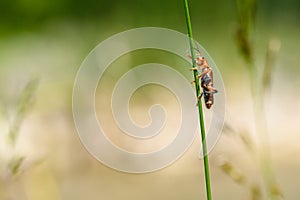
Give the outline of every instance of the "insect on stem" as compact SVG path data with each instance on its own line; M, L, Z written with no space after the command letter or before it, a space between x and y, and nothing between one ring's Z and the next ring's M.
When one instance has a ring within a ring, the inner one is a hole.
M202 104L200 100L198 100L198 104L199 120L201 130L202 148L203 155L204 159L204 164L205 178L206 188L207 200L211 200L212 199L210 183L209 166L207 151L206 142L205 130L204 121L203 111ZM197 64L195 56L194 48L194 46L191 23L190 18L188 5L188 1L184 0L184 4L186 20L188 33L190 47L191 57L193 65L193 68L197 68ZM199 81L198 76L199 78L198 70L193 70L195 85L195 86L197 97L200 97L201 93L199 85Z

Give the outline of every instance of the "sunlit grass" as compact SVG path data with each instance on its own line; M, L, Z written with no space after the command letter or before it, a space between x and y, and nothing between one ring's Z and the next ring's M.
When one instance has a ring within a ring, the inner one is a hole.
M249 183L243 173L238 172L237 167L228 161L225 162L220 165L221 169L239 184L246 186L251 191L251 199L257 200L264 199L270 199L274 200L282 198L282 194L276 179L272 164L269 143L266 113L265 112L265 104L269 99L268 93L269 94L272 81L272 74L275 63L280 47L280 41L277 39L271 39L266 51L265 61L265 65L260 68L256 64L257 54L255 50L255 31L257 7L258 1L256 0L249 0L245 1L241 0L237 0L237 30L235 36L236 44L240 51L241 55L246 63L250 79L250 83L252 102L253 102L255 131L258 139L258 144L254 143L252 138L244 134L238 133L241 136L240 141L249 151L254 162L258 161L264 181L265 185L263 186L256 183ZM231 128L229 131L234 131Z

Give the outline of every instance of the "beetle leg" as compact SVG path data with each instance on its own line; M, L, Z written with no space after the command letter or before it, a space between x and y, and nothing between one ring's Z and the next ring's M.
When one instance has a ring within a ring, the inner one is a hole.
M218 90L217 90L213 88L209 90L213 90L211 91L206 91L206 93L210 94L214 94L218 93Z
M205 92L201 92L201 94L196 98L198 99L196 105L197 107L198 105L198 103L201 99L204 93Z
M214 94L218 93L218 90L217 89L213 89L215 90L211 93Z
M188 69L191 71L195 71L199 70L195 67L193 68Z
M202 97L204 93L205 92L200 92L202 93L198 96L198 100L200 100Z
M218 92L218 90L213 87L213 83L211 82L207 85L205 85L206 89L207 89L206 93L211 94L219 93Z

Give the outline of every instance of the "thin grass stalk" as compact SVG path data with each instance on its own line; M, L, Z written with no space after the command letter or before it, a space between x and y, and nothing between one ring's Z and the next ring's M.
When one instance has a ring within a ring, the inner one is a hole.
M257 7L258 0L236 0L237 7L238 13L238 28L236 36L237 44L240 49L243 56L247 64L249 70L251 83L251 90L253 102L254 114L255 120L254 122L256 134L257 134L259 141L258 147L259 151L259 159L261 167L263 177L266 187L267 198L274 200L280 198L281 194L280 193L277 185L275 176L272 165L267 123L267 119L265 113L265 99L266 93L270 86L271 68L274 63L276 53L279 49L278 44L273 48L269 47L269 51L267 52L266 65L265 65L263 77L261 78L258 70L255 65L254 54L254 40L253 35L255 24L255 18Z
M202 104L202 101L198 100L197 106L198 104L199 120L201 132L202 145L202 149L204 160L205 181L206 185L207 200L211 200L212 199L210 182L209 165L208 157L207 153L206 136L205 130L204 119ZM196 62L195 56L193 39L191 23L190 17L189 13L188 2L187 0L184 0L184 4L186 20L187 27L189 39L190 49L192 59L192 63L194 68L197 67ZM195 83L195 88L197 96L197 97L201 94L198 77L198 72L197 70L193 70L194 79Z
M281 192L274 192L274 187L278 188L274 171L272 165L271 153L269 139L269 133L267 125L267 120L265 110L265 102L266 90L262 80L256 77L256 79L252 80L252 85L254 105L255 122L255 126L258 136L260 142L259 147L261 167L262 172L266 186L267 198L272 200L281 199Z

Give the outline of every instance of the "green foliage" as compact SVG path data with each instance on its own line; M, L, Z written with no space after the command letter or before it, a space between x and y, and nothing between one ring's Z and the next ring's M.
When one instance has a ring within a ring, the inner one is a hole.
M18 137L20 127L27 113L32 105L35 92L37 88L38 82L37 80L33 79L28 82L22 91L19 97L16 105L16 109L13 120L10 126L8 137L10 143L14 145L15 144Z
M5 166L3 167L8 169L10 173L8 177L11 175L17 175L20 171L20 169L24 162L26 158L22 153L16 151L16 144L19 137L20 131L20 129L24 120L30 109L32 107L33 101L38 84L38 83L37 79L32 79L30 80L29 80L21 91L17 98L16 102L14 106L14 110L11 123L10 124L9 130L6 140L7 138L7 140L9 144L8 146L7 144L8 152L11 152L11 155L6 155L8 158L7 162L3 163L1 163Z
M253 40L252 35L255 24L255 21L257 9L257 1L255 0L236 0L237 6L237 18L238 24L236 32L236 38L235 36L236 41L241 53L246 61L249 63L253 63L254 62L253 53L253 44L252 46Z
M280 40L276 39L271 39L269 42L266 54L265 63L263 72L262 77L262 92L265 96L270 89L271 85L272 72L274 68L277 56L279 52L281 44Z
M220 165L220 167L224 173L231 177L236 183L241 184L245 184L247 179L241 172L228 161L223 161Z
M259 162L265 184L265 192L268 199L280 199L282 196L273 171L268 141L268 135L267 122L265 114L265 97L271 86L272 73L276 58L280 48L280 40L270 40L265 59L265 64L262 71L255 67L255 60L256 56L254 51L255 41L254 35L256 14L257 10L257 0L237 0L237 17L238 25L235 37L239 49L249 69L250 74L252 97L254 108L256 134L258 135L259 141L258 145L255 145L249 137L245 135L241 135L241 140L244 146L249 150L250 154L255 155L255 150L259 150ZM256 183L254 187L250 187L251 189L252 199L262 199L262 190ZM230 175L234 168L225 168L221 166L224 172ZM238 181L232 175L233 180ZM263 71L262 75L258 72Z
M18 173L21 166L25 158L24 156L16 156L14 157L9 161L8 166L9 170L11 171L12 175L16 175Z

